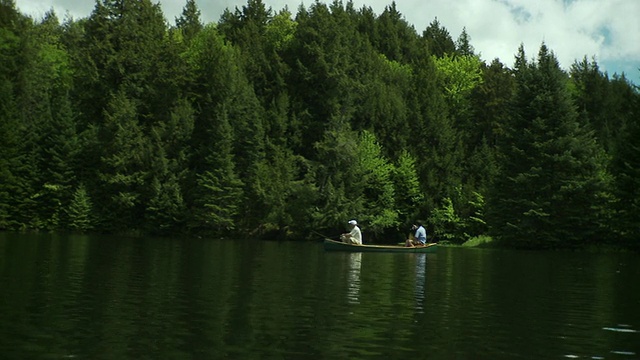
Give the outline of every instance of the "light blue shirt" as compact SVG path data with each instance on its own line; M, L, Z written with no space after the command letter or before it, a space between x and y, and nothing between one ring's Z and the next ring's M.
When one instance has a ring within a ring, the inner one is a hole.
M417 240L423 244L426 244L427 238L427 236L425 228L422 226L421 226L416 230L415 235L416 240Z

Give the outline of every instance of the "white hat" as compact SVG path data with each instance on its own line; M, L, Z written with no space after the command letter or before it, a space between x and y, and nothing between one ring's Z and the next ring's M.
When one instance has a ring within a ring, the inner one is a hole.
M351 225L357 225L357 221L355 220L350 220L348 223Z

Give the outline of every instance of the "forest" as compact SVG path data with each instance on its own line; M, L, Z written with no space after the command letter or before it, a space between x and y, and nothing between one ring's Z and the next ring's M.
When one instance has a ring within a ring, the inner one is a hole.
M186 0L182 13L171 24L152 0L98 0L88 18L60 20L52 9L39 20L22 14L12 0L0 0L0 231L62 231L164 236L179 234L218 237L301 240L344 231L347 220L358 219L367 244L402 240L415 220L423 221L431 239L458 245L472 239L489 239L500 246L531 249L580 248L599 244L640 249L640 91L622 74L607 75L588 54L565 71L545 43L531 55L521 45L510 59L485 61L476 53L466 29L454 36L435 18L424 31L413 28L391 2L381 14L340 1L274 10L261 0L249 0L242 8L227 9L216 23L203 23L195 0Z

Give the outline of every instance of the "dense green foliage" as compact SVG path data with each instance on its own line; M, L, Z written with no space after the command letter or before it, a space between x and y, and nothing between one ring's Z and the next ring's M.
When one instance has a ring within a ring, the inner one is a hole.
M420 35L391 4L378 16L369 8L355 9L352 2L301 6L294 16L287 8L276 12L258 0L225 12L217 23L203 24L195 1L189 0L173 26L167 23L159 6L148 0L99 0L89 18L60 22L52 11L38 22L19 13L12 0L0 0L0 229L34 229L168 234L193 233L222 236L306 238L314 231L330 233L341 231L349 218L356 218L362 225L366 241L397 241L415 219L424 219L432 237L459 243L476 236L490 235L510 247L571 247L603 242L635 247L640 241L640 94L623 76L601 73L596 62L577 61L568 72L561 69L553 52L543 44L534 60L527 59L524 48L517 49L513 70L496 59L487 64L475 53L465 29L456 41L436 18Z

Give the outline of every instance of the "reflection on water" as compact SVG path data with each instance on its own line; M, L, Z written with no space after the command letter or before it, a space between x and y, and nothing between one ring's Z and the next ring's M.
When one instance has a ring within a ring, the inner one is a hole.
M635 333L639 331L630 328L630 325L622 324L620 324L616 327L604 327L603 330L605 330L617 332L630 333Z
M76 358L89 359L205 359L390 358L469 359L541 359L578 358L635 359L640 353L640 258L630 254L594 254L496 251L442 247L437 254L389 254L325 252L320 243L268 242L179 239L123 239L115 237L73 237L69 236L0 234L0 359Z
M359 304L360 282L360 278L362 257L362 253L356 252L358 253L349 253L349 260L348 277L348 286L347 297L348 303L353 304Z
M424 303L426 295L424 290L425 282L427 254L415 253L417 254L410 254L415 257L415 296L414 294L415 302L415 307L418 313L423 313L424 309Z

